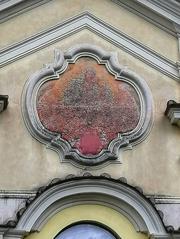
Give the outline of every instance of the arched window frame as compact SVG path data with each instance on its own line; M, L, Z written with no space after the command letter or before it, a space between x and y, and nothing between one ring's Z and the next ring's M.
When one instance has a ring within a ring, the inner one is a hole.
M48 186L43 188L40 193L31 203L24 212L14 229L9 231L4 238L7 239L10 234L12 238L21 238L30 233L36 231L41 231L43 227L51 218L62 210L73 206L82 205L88 202L90 204L102 205L113 209L126 217L132 224L137 232L145 233L153 238L170 238L171 235L167 233L162 221L157 211L153 205L144 195L134 188L123 182L104 177L83 176L85 177L73 177L66 180L56 180Z

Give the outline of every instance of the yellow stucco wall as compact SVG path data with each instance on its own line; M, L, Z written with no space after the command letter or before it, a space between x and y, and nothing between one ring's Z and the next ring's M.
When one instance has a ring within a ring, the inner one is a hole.
M82 205L70 207L63 210L55 215L43 226L42 230L38 233L33 233L26 237L26 239L52 239L62 230L68 226L74 223L86 221L90 221L100 223L108 227L123 239L147 239L148 237L144 234L136 232L135 228L133 226L126 217L114 210L110 208L104 206L96 205L90 205Z

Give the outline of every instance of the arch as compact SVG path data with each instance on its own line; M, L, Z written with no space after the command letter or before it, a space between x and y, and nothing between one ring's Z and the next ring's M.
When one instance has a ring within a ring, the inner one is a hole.
M104 205L117 211L124 215L134 226L137 231L146 233L152 235L162 236L167 235L163 224L156 210L148 199L142 194L134 188L120 181L101 177L93 177L81 177L68 179L63 181L59 181L54 184L47 187L45 191L36 198L28 207L20 219L16 227L17 231L25 231L26 233L34 231L40 231L41 229L48 221L52 217L63 209L77 205L88 204Z

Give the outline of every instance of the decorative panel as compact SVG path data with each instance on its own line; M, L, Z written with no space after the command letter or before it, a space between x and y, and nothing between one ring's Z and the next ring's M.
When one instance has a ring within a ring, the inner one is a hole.
M108 53L97 47L85 44L80 46L77 46L64 53L56 49L54 63L48 65L42 70L30 77L25 86L23 94L23 114L25 122L32 135L40 141L59 152L63 161L68 161L77 164L91 166L110 161L119 162L118 153L121 148L128 147L140 142L148 133L152 122L152 101L150 92L144 80L135 74L119 65L116 54L112 53Z

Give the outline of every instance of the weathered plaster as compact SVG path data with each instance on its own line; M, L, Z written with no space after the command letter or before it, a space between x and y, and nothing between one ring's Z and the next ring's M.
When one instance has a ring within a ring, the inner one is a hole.
M80 13L87 10L91 12L98 17L142 43L175 62L178 60L178 41L175 37L160 29L151 23L136 15L130 12L126 9L116 4L109 0L101 0L97 1L89 0L76 0L62 1L54 0L41 6L31 10L27 13L22 14L3 23L0 28L1 34L1 47L5 47L9 45L22 40L34 34L36 34L62 21ZM70 5L72 7L66 7Z
M82 57L74 63L69 65L65 72L59 76L59 79L45 82L38 91L37 98L37 111L39 119L45 128L52 132L60 133L63 139L68 141L73 148L77 149L82 154L88 156L96 155L101 152L102 149L106 149L109 143L118 136L118 133L124 133L134 130L140 119L140 103L137 94L132 87L132 86L122 81L117 81L113 75L109 73L104 65L100 65L93 59L89 57Z
M20 198L0 198L0 225L2 225L8 223L8 221L12 220L12 221L16 220L16 214L19 210L25 206L25 201L27 200Z
M91 43L99 46L108 51L117 51L120 63L132 70L145 79L151 90L154 100L155 110L155 115L154 126L148 138L140 145L136 146L133 151L128 151L121 153L123 161L123 165L113 165L106 168L98 169L92 171L93 175L98 175L102 172L106 172L117 178L123 176L127 177L130 184L138 185L142 187L146 193L157 194L180 195L180 190L179 186L180 182L179 175L180 166L179 161L179 143L180 137L179 130L169 124L168 120L164 115L166 104L169 99L173 99L179 102L180 91L178 83L156 71L133 57L115 47L89 31L85 30L77 34L27 57L3 68L0 73L1 74L0 81L1 94L7 94L10 96L8 109L0 115L0 129L2 137L0 139L0 152L2 152L0 159L1 170L0 179L2 189L33 189L47 183L50 179L61 176L62 177L71 173L78 175L82 175L83 171L67 164L60 164L56 153L44 148L45 147L32 138L25 127L22 119L20 107L20 98L24 83L31 74L41 68L45 62L52 62L53 55L52 54L54 48L58 48L65 50L75 44L82 43Z
M180 217L179 219L180 211L180 202L178 203L174 204L168 203L170 204L158 204L157 203L156 208L159 210L163 212L163 220L165 225L169 225L173 226L175 230L178 230L180 227Z

